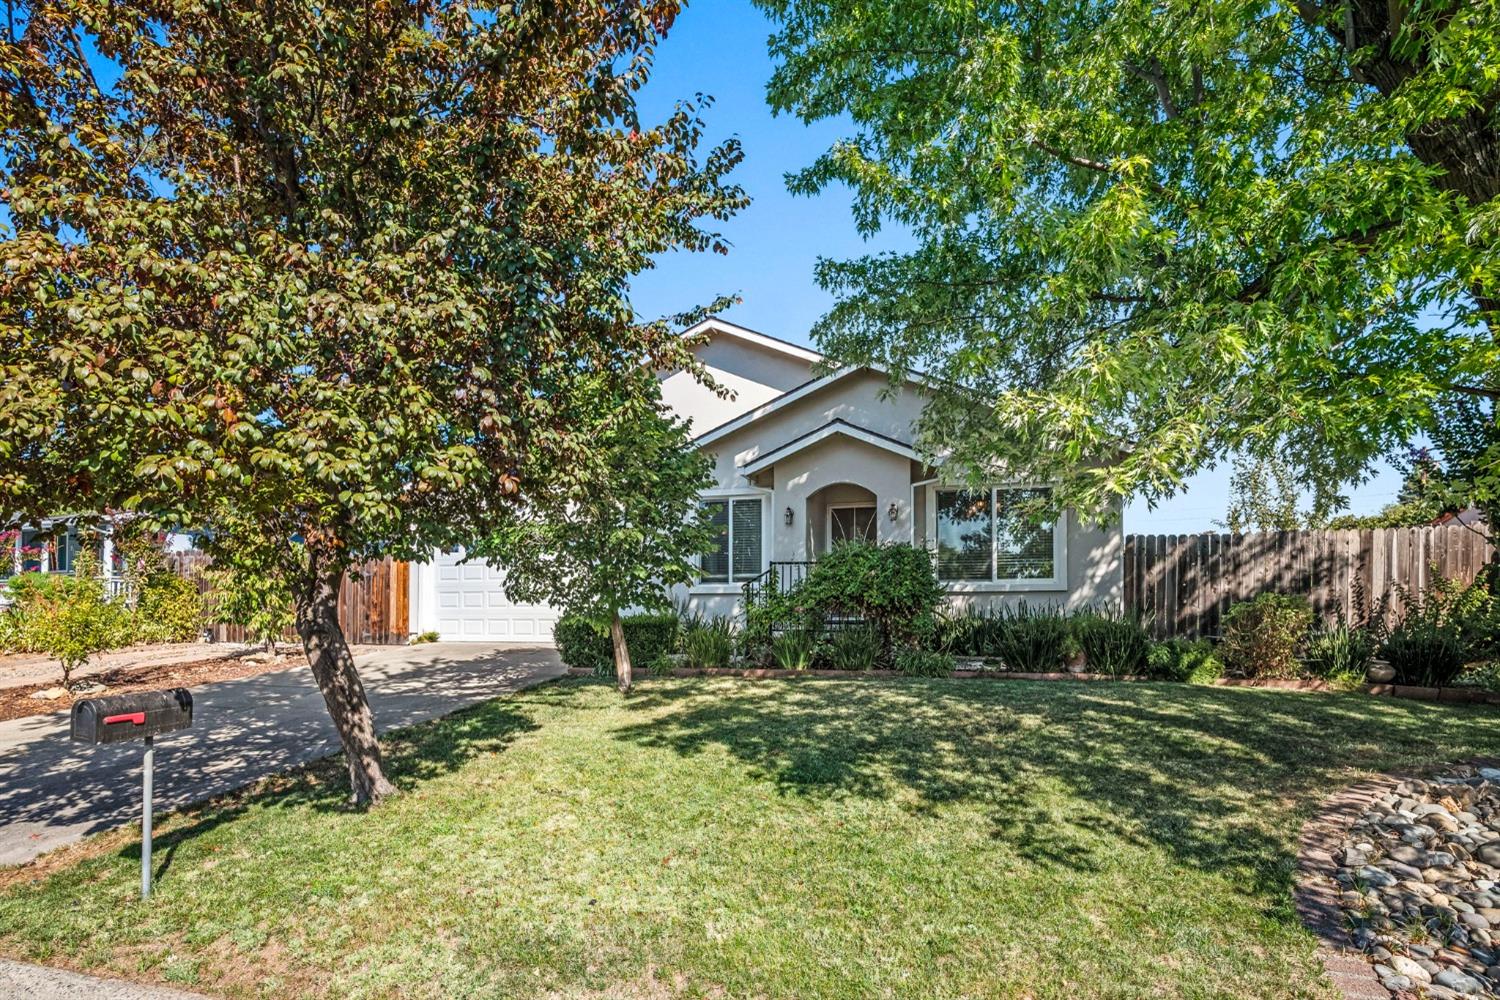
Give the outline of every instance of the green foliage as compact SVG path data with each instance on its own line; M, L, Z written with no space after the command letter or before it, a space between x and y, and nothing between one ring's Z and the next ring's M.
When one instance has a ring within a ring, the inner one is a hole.
M1206 639L1192 640L1175 638L1151 643L1146 655L1145 672L1151 679L1184 682L1206 683L1220 676L1223 671L1222 663L1218 660L1213 643Z
M824 645L823 655L832 669L862 671L873 669L879 661L883 651L879 633L872 627L850 627L833 631Z
M725 617L714 617L709 619L692 621L685 624L682 635L681 648L689 666L696 668L723 668L728 666L734 649L735 639L732 623Z
M883 648L889 649L894 644L909 644L930 639L937 627L936 609L945 596L937 578L930 554L914 546L902 544L879 545L849 543L838 545L816 562L806 577L794 588L789 600L818 618L849 616L863 619L878 631Z
M208 614L212 620L243 625L252 641L269 645L281 638L294 627L295 620L292 594L285 576L274 567L243 558L234 562L227 554L224 560L216 562L205 572L211 583Z
M199 638L204 624L204 600L194 583L169 570L164 570L148 576L136 593L133 612L134 642L187 642Z
M450 0L439 5L298 0L270 5L17 2L13 22L27 39L0 54L8 99L0 177L6 207L0 257L8 262L0 300L0 511L26 519L81 507L141 511L154 524L206 530L203 545L217 561L233 553L282 576L300 617L324 637L312 669L356 695L333 701L359 802L389 794L365 699L340 652L336 589L347 568L388 555L411 558L485 538L518 500L567 495L610 472L599 426L656 398L655 371L700 370L675 328L703 314L686 303L678 315L643 319L630 301L631 278L671 252L726 250L714 227L746 202L726 178L742 157L736 139L704 150L700 105L680 103L659 122L641 119L636 101L676 7L653 0L503 4ZM614 395L633 405L600 409Z
M1400 618L1381 644L1379 654L1395 669L1397 683L1424 686L1446 686L1458 677L1469 661L1492 656L1497 640L1497 601L1481 583L1465 586L1445 578L1438 578L1419 596L1403 589L1399 594Z
M1293 470L1282 453L1250 458L1236 457L1230 481L1230 503L1223 526L1232 533L1290 531L1309 527L1322 520L1320 510L1305 516L1299 512L1300 491Z
M1068 623L1072 634L1085 658L1087 672L1114 676L1138 675L1145 672L1150 641L1138 618L1086 607L1072 614Z
M555 625L553 635L561 659L568 667L590 670L601 676L613 676L615 668L613 650L607 628L584 616L564 614ZM649 668L675 650L678 639L679 621L675 615L646 613L622 617L622 624L633 663Z
M712 536L699 505L699 493L711 483L709 458L692 447L686 422L668 415L657 403L655 374L643 370L633 379L630 392L617 392L601 383L592 437L594 457L588 478L559 477L556 488L527 490L522 501L510 508L504 525L470 553L504 566L506 591L514 600L552 603L604 626L624 607L639 607L660 611L668 606L666 587L691 581L696 570L693 558L710 547ZM631 655L647 665L654 661L656 649L637 650L627 633Z
M898 650L894 658L895 668L904 675L918 677L946 677L952 674L954 667L954 657L946 652L925 650L907 647Z
M590 670L596 672L611 665L613 658L607 634L593 622L581 616L564 614L555 624L553 630L553 639L561 659L569 668Z
M1378 638L1370 629L1339 619L1333 622L1320 624L1313 629L1307 640L1302 660L1307 671L1317 676L1332 678L1363 677L1367 666L1380 643Z
M1069 649L1071 633L1067 617L1058 607L1049 604L1035 605L1021 602L1014 605L1006 605L993 614L995 623L990 633L990 643L985 654L999 657L1007 670L1022 672L1050 672L1058 670L1063 666Z
M819 264L818 280L838 301L814 330L819 345L840 363L880 362L896 374L925 371L938 392L919 429L920 444L960 468L1004 467L1021 479L1056 482L1059 505L1105 510L1120 494L1165 495L1226 454L1296 454L1295 480L1323 507L1374 458L1444 424L1441 414L1459 398L1482 402L1488 429L1475 470L1492 487L1500 478L1493 400L1500 391L1500 141L1491 112L1500 96L1491 58L1500 42L1500 6L1493 4L1158 2L999 4L849 0L757 0L776 22L771 106L852 132L789 183L797 193L852 187L856 221L868 233L888 222L915 236L911 250Z
M1380 647L1380 655L1395 669L1395 682L1399 684L1436 687L1446 686L1459 676L1467 662L1465 645L1457 626L1414 617L1393 628Z
M1248 678L1292 678L1299 674L1299 656L1314 618L1311 606L1301 597L1264 592L1252 600L1233 604L1223 617L1220 651L1227 675Z
M413 645L437 643L440 639L440 633L434 630L428 630L416 634L411 637L410 642Z
M73 671L84 664L93 655L129 644L132 630L129 612L122 602L108 600L94 560L88 554L79 554L71 574L22 573L7 582L13 606L7 613L17 648L44 654L60 663L63 687L71 687Z
M770 649L772 660L779 669L801 671L808 669L812 664L817 648L817 640L812 632L802 629L788 631L776 636L770 643Z

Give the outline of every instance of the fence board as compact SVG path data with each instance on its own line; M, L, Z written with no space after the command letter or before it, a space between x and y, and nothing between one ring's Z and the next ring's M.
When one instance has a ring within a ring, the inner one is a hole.
M390 559L369 562L349 572L341 584L338 605L340 625L348 642L368 644L405 644L409 639L409 594L410 568L408 563ZM199 550L172 554L169 560L172 570L194 582L205 599L208 610L208 633L211 641L241 643L249 640L244 626L216 620L212 578L204 572L211 564L210 558Z
M1497 557L1492 542L1470 526L1447 525L1432 527L1338 531L1302 531L1247 534L1128 535L1124 555L1125 607L1150 618L1152 633L1158 637L1216 635L1228 606L1267 591L1304 594L1322 617L1360 620L1380 614L1389 624L1399 610L1400 593L1422 594L1438 578L1470 583Z

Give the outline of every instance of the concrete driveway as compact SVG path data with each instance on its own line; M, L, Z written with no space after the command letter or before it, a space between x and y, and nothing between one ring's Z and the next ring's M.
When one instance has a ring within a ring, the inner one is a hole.
M337 752L338 739L308 667L297 668L194 688L194 728L158 740L155 771L156 809L164 811L241 787L263 776ZM0 866L21 864L46 851L139 818L141 745L83 746L70 742L67 712L0 722ZM565 671L554 649L462 643L438 643L407 647L381 647L356 657L380 730L409 725L561 675Z

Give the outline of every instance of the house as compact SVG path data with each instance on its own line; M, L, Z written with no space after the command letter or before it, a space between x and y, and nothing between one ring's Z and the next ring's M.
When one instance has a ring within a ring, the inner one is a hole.
M866 367L822 373L819 353L712 317L684 332L696 340L695 355L730 396L719 396L685 372L661 373L661 397L670 408L689 420L696 445L712 456L715 482L702 496L718 532L718 549L702 557L700 582L673 595L690 610L709 615L737 615L743 611L745 589L775 568L779 579L795 578L831 546L846 540L912 544L933 550L939 574L955 606L985 606L1014 602L1121 606L1123 598L1123 532L1120 517L1103 526L1086 523L1070 511L1055 524L1035 525L1018 515L1016 507L1047 486L999 481L972 490L922 460L912 446L912 429L925 404L924 388L915 378L894 388L887 374ZM464 563L457 551L412 568L411 596L412 631L436 630L446 640L547 640L559 613L554 608L512 604L502 593L503 572L479 563Z

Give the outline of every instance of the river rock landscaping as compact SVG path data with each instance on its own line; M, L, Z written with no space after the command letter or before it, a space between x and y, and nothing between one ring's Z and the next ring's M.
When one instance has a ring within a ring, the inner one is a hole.
M1367 953L1383 986L1398 997L1449 998L1496 994L1500 981L1500 768L1463 766L1426 779L1405 779L1377 798L1349 829L1336 876L1356 943Z

